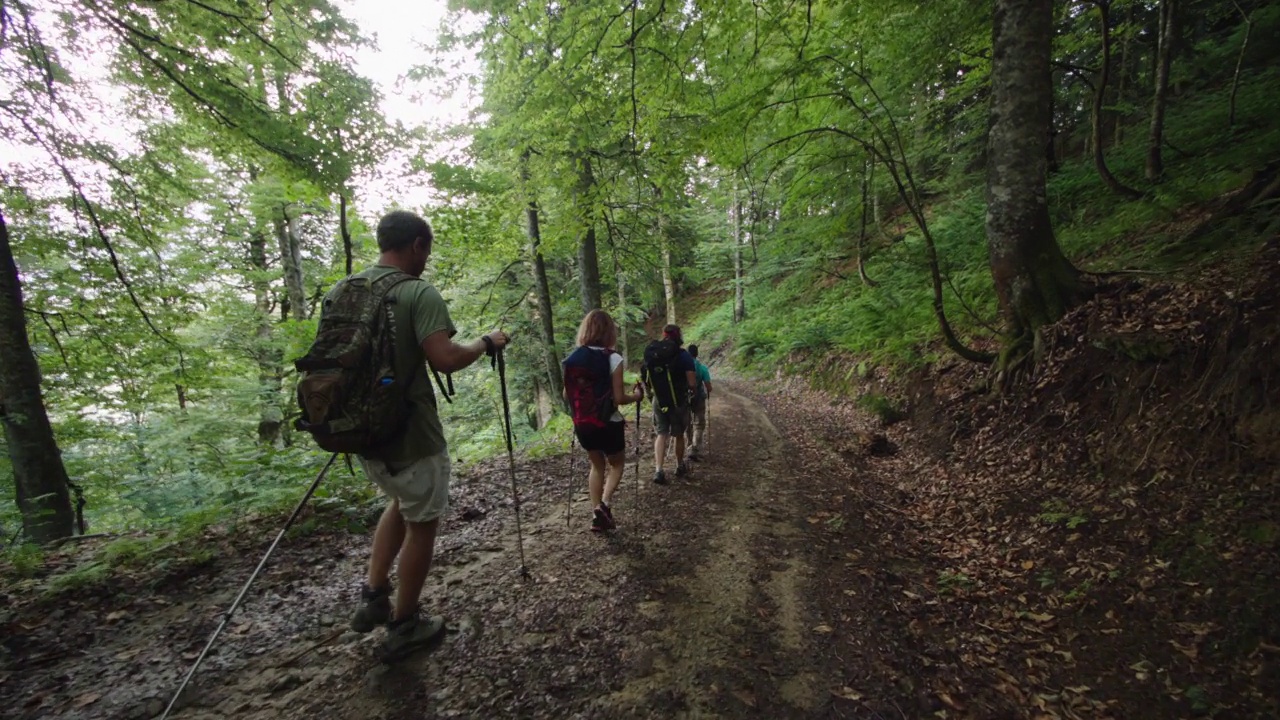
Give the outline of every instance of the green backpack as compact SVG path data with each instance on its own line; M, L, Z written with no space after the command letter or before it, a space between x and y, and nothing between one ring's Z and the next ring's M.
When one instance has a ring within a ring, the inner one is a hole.
M374 278L351 276L339 282L325 300L316 339L305 356L295 360L294 365L301 375L296 394L302 416L295 422L295 428L310 433L320 447L329 452L364 454L394 439L403 431L410 411L407 393L412 377L397 378L395 370L395 330L391 310L396 300L390 293L396 286L415 278L401 271L393 271Z

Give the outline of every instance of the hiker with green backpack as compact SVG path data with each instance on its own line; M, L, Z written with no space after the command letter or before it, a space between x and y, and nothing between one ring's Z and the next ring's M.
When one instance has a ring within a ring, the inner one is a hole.
M694 359L681 346L683 342L681 330L678 325L668 324L664 329L662 339L650 343L645 350L641 379L653 404L654 412L655 441L654 456L655 473L653 479L656 484L667 484L664 466L667 446L671 438L675 438L676 476L680 477L688 473L685 458L685 435L689 420L689 408L692 391L696 383Z
M432 285L421 278L435 239L429 222L408 211L392 211L382 218L375 231L381 255L375 265L341 280L324 297L316 340L306 356L294 363L303 376L297 388L302 415L295 426L311 434L324 450L356 454L366 474L390 499L374 534L368 573L350 628L364 633L386 624L388 634L377 655L385 662L396 661L442 637L444 622L440 616L422 617L418 599L431 566L439 523L449 506L450 460L429 371L450 373L464 369L482 357L500 352L510 340L500 329L466 344L452 340L457 332L444 299ZM392 588L389 571L398 556L399 589Z
M707 424L708 405L712 389L712 383L709 369L699 359L698 345L690 344L687 349L695 364L695 387L690 407L690 420L687 430L689 445L689 460L698 461L705 449L704 442Z
M584 317L577 334L575 350L563 361L564 395L570 410L576 436L581 447L587 451L590 464L588 487L593 510L592 532L601 532L617 528L610 501L621 480L625 465L625 421L619 409L623 405L639 402L644 397L638 382L630 394L624 390L624 358L613 349L618 340L618 328L611 316L604 310L594 309Z

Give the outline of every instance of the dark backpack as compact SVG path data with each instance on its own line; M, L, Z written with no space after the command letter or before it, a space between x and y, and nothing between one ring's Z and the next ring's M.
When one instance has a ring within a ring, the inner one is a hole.
M663 339L651 343L645 348L642 378L654 392L654 407L661 412L669 412L678 407L688 406L688 385L684 370L678 365L681 352L680 346L672 340Z
M413 376L398 378L395 371L395 329L391 311L395 301L390 293L397 285L415 279L404 272L394 271L374 278L352 276L341 281L325 300L316 338L306 355L293 363L302 376L297 389L297 399L302 415L294 424L298 430L309 432L322 449L332 452L364 454L379 447L403 432L410 410L406 392Z
M576 349L562 362L565 388L573 423L576 429L600 429L605 427L616 410L610 369L612 350L598 350L583 346Z

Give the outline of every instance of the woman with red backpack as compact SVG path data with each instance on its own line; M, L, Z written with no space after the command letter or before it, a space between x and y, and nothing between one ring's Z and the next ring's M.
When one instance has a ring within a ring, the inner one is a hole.
M569 406L578 442L587 452L591 467L588 481L593 513L591 529L594 533L616 528L609 502L621 479L625 466L625 421L619 410L621 406L640 401L644 395L638 382L630 394L624 391L624 358L613 349L617 342L618 329L611 316L603 310L595 309L585 316L578 330L575 349L563 362L565 398Z

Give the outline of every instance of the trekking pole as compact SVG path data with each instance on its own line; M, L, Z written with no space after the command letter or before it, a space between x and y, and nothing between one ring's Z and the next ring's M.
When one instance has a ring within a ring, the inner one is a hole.
M522 577L529 578L529 572L525 560L522 531L521 508L516 478L509 398L505 374L505 362L503 349L498 349L493 355L493 364L497 369L500 381L503 410L504 430L508 458L509 462L508 466L514 506L520 564L520 570Z
M635 474L634 472L637 503L638 505L641 487L639 467L641 451L640 438L641 407L643 400L643 396L636 404L635 444Z
M224 614L222 620L209 638L203 649L184 678L159 719L166 720L183 692L236 610L244 599L253 582L262 570L270 556L299 515L307 502L311 497L338 456L335 451L320 471L266 552L230 607Z

